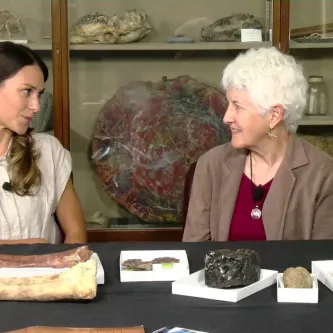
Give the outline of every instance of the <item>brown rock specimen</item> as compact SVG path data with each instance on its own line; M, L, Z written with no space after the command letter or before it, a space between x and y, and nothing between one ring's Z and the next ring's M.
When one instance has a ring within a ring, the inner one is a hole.
M310 274L305 268L301 267L290 267L285 270L283 274L283 281L285 288L312 288L312 279Z

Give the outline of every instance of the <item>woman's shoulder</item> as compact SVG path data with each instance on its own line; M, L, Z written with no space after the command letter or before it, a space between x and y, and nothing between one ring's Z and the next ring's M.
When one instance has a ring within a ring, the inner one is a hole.
M53 163L57 167L61 167L65 164L71 164L71 156L69 150L65 149L58 139L54 136L50 134L44 133L33 133L32 135L35 141L34 146L35 150L39 151L40 155L40 165L43 164L48 165L46 164Z
M63 146L55 136L45 133L33 133L32 135L34 139L34 149L39 153L38 166L43 176L43 184L53 193L57 196L62 194L72 171L72 161L70 152L66 149ZM60 197L55 200L58 204Z
M54 150L59 150L64 149L62 145L58 139L54 136L50 134L46 133L33 133L32 136L34 138L35 142L35 146L37 149L41 149L41 148L45 149Z
M227 143L220 145L217 146L212 148L203 154L199 157L198 162L200 164L206 165L210 165L212 166L217 165L220 167L222 162L226 162L227 161L229 156L237 155L241 153L234 148L233 148L229 141Z
M219 160L220 162L221 157L226 157L231 154L237 153L237 149L233 148L230 142L227 142L227 143L220 145L217 146L212 148L203 154L200 158L203 159L211 161Z

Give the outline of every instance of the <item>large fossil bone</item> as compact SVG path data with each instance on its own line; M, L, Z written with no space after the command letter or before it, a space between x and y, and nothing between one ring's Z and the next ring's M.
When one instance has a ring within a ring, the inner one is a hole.
M87 261L76 265L59 274L46 275L42 276L6 278L0 278L0 300L31 301L45 301L68 300L89 300L95 298L97 291L97 279L96 281L97 264L95 260L91 259Z

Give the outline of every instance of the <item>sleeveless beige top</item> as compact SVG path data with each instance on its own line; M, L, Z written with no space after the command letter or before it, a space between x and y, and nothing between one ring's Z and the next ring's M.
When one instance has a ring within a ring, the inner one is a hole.
M30 238L42 238L51 243L58 243L60 240L60 232L53 216L70 176L72 168L72 162L70 154L54 136L42 133L37 133L33 135L35 142L35 149L40 150L40 158L38 162L42 177L40 191L34 196L20 196L12 192L5 191L2 187L3 183L11 181L7 171L7 164L6 157L11 146L4 155L0 157L0 240L12 240Z

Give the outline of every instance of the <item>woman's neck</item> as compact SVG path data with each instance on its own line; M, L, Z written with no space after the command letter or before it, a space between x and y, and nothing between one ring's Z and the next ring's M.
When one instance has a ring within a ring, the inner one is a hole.
M287 131L282 131L278 134L276 134L277 138L272 138L268 137L264 139L260 146L251 149L251 153L254 164L262 168L267 170L274 169L275 167L280 165L284 157L287 146L288 145L289 135Z

